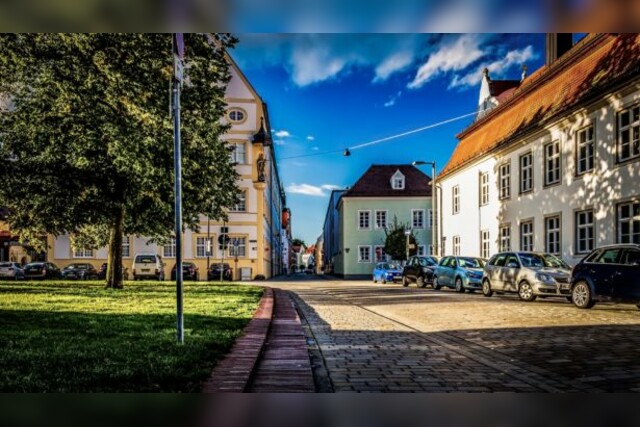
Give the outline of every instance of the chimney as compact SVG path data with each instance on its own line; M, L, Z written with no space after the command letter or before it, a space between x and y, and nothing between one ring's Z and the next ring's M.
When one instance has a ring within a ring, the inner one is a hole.
M573 33L547 33L546 38L546 65L549 66L573 47Z
M527 75L527 71L528 69L527 65L523 64L522 67L521 82L522 80L523 82Z

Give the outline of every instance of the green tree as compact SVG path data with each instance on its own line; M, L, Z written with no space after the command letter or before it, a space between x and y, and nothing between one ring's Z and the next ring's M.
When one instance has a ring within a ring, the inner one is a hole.
M173 136L169 104L172 73L172 37L167 34L0 34L0 91L10 102L10 107L0 115L0 205L10 209L9 224L36 247L44 248L46 235L72 234L74 245L94 248L109 244L107 287L122 288L122 234L148 236L162 243L174 231ZM230 77L225 51L236 42L230 35L185 34L186 79L182 92L183 217L185 227L197 229L200 214L224 218L224 208L235 203L237 176L226 145L220 138L227 129L220 121L226 107L224 100L225 89Z
M407 260L406 252L407 238L405 231L410 229L408 224L399 224L396 217L394 216L393 224L389 228L385 229L386 238L385 239L385 253L390 256L393 260L402 261ZM417 251L417 240L412 231L409 237L409 241L410 245L413 245L413 249L410 248L409 255L416 255Z
M305 248L307 247L304 241L304 240L298 238L294 238L292 241L292 246L301 246Z

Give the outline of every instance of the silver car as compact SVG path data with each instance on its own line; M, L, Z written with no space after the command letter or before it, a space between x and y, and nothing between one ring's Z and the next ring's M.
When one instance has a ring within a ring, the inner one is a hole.
M505 252L494 255L485 266L482 281L482 291L485 297L491 297L493 292L504 293L517 293L522 301L533 301L538 296L562 296L571 301L569 281L571 270L569 266L559 258L551 254L530 252Z
M6 279L17 280L25 278L24 274L24 270L22 266L15 262L0 262L0 279Z

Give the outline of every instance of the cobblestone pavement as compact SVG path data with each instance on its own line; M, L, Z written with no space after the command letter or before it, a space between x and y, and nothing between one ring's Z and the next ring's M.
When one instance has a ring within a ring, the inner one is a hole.
M598 304L593 310L579 310L564 299L541 299L532 303L521 302L516 296L495 296L487 299L480 294L458 294L451 290L417 289L415 285L405 288L398 284L381 285L363 281L343 281L312 276L294 275L269 285L290 291L311 331L310 350L315 347L322 356L333 390L366 392L531 391L640 391L640 311L633 305Z

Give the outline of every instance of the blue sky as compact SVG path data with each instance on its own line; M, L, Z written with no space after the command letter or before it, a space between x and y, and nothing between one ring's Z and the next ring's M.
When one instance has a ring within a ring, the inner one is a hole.
M349 158L341 155L343 149L401 133L473 112L477 106L482 69L488 66L494 79L519 79L523 62L531 73L544 64L544 34L447 34L246 34L238 36L240 41L232 54L256 89L268 104L281 177L287 194L287 203L292 211L293 234L311 245L321 233L330 190L352 185L371 164L410 163L415 160L437 161L439 171L444 167L457 142L455 135L471 123L471 117L394 140L355 150ZM318 155L335 149L341 152Z

